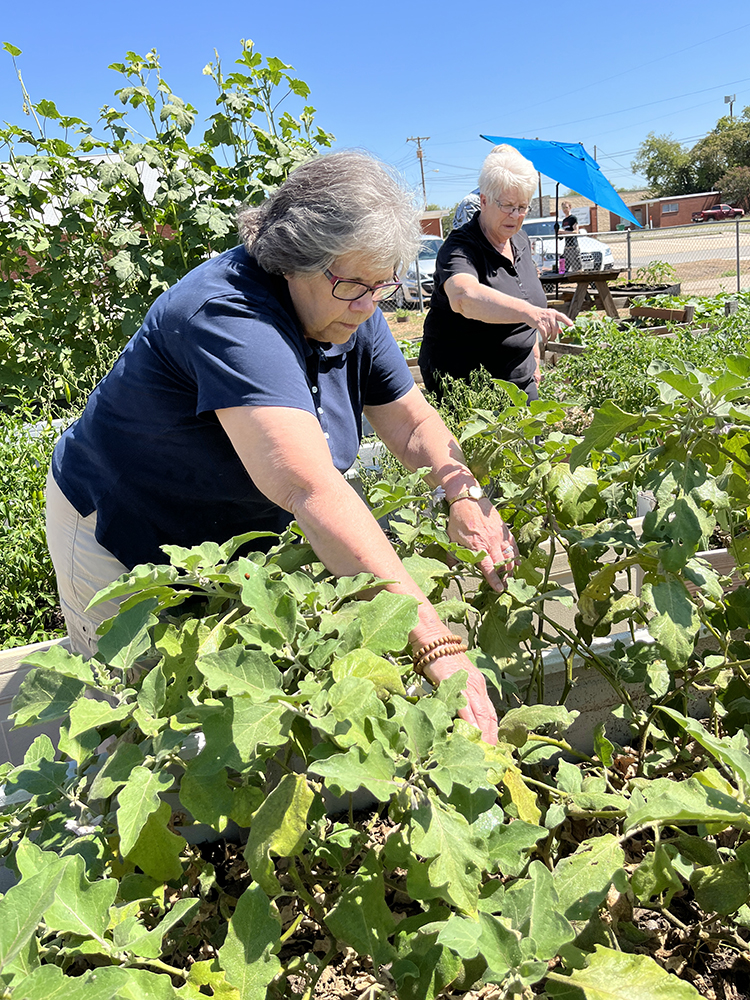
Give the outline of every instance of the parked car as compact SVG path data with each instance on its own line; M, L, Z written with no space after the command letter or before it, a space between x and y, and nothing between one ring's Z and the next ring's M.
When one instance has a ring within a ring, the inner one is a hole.
M402 286L397 290L394 300L397 307L408 307L420 304L417 285L417 266L421 279L423 302L428 305L433 289L434 274L437 254L444 241L438 237L426 235L422 237L418 260L411 263L401 275Z
M559 235L557 241L557 255L555 245L555 217L550 217L526 219L523 223L523 230L529 235L533 258L543 277L545 271L553 271L557 260L563 256L566 236ZM606 270L613 269L615 265L612 250L608 245L591 237L582 229L576 235L581 261L581 270Z
M717 204L711 208L698 211L692 213L692 222L715 221L719 221L725 219L733 219L744 215L743 210L726 204Z

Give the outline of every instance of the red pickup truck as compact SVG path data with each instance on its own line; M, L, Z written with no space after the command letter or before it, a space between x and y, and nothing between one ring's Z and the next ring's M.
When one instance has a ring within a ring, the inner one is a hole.
M692 213L692 222L717 221L725 219L731 219L745 215L743 210L726 204L718 204L709 209L706 209Z

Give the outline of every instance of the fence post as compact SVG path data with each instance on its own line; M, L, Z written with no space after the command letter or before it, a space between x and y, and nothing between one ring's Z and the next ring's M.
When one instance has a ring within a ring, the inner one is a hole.
M735 218L736 234L736 261L737 283L737 292L740 293L741 289L740 266L740 227L739 218Z
M629 228L626 232L627 254L627 261L628 281L632 281L631 251L631 231Z

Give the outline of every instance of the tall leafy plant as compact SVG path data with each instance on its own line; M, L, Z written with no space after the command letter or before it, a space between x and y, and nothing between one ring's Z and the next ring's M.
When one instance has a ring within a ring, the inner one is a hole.
M58 397L64 398L86 367L101 364L101 353L121 346L137 328L154 298L198 263L236 244L234 214L241 203L257 204L286 177L293 165L331 143L331 136L314 125L314 108L305 103L310 91L282 60L264 58L245 40L234 72L225 75L218 58L203 71L217 83L217 109L197 144L188 141L195 124L195 109L171 91L154 50L144 57L132 52L111 67L124 78L116 93L121 109L105 105L96 129L79 118L62 114L51 99L33 103L23 89L35 128L10 125L0 130L0 200L5 205L0 221L0 404L11 405L20 393L38 392L52 372ZM303 105L297 117L278 107L289 96ZM21 51L8 43L3 47L15 61ZM137 127L150 127L153 134L146 139Z

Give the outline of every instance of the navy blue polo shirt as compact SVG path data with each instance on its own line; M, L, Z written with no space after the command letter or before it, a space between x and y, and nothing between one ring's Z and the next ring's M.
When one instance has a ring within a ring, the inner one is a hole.
M292 516L268 500L257 488L220 425L214 410L238 406L281 406L301 409L314 415L326 436L334 466L343 473L353 464L360 444L363 406L393 402L414 387L413 379L380 309L343 345L308 342L302 334L284 277L270 275L240 246L200 265L159 297L112 369L94 390L81 417L66 430L53 453L53 476L68 500L83 517L97 510L97 540L129 568L141 562L165 562L161 544L192 546L208 539L219 542L251 530L282 531Z

